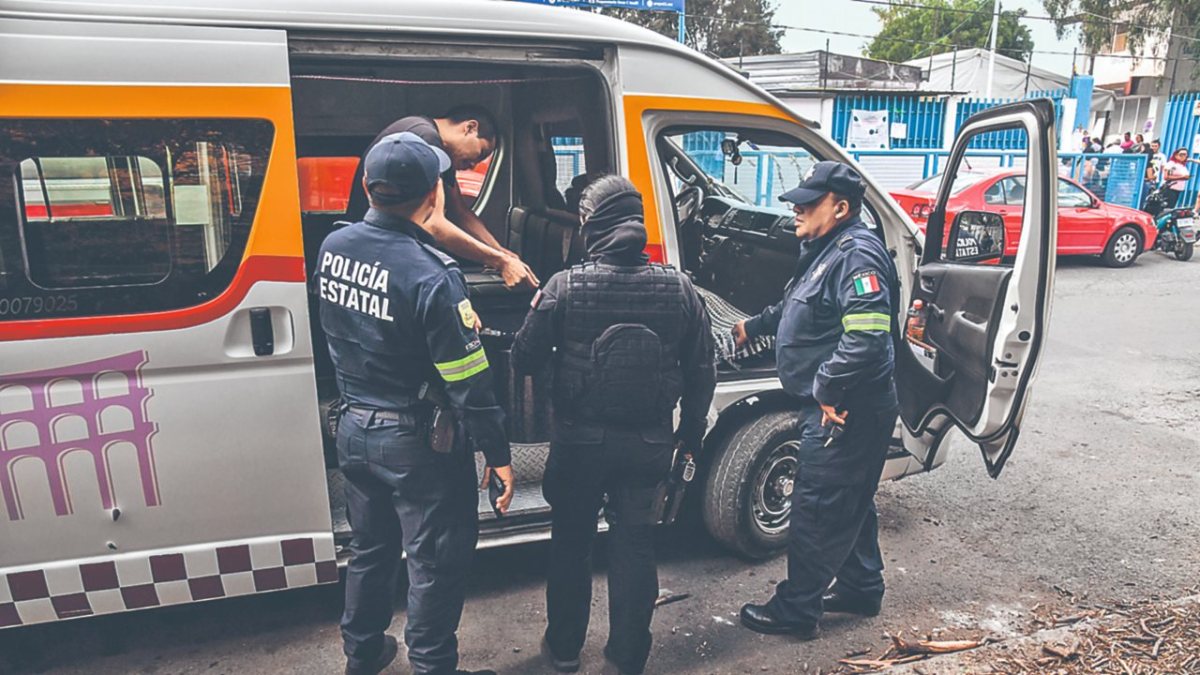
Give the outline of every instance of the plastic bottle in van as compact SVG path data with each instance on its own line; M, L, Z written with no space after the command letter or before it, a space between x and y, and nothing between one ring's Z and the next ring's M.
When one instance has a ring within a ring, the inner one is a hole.
M919 299L915 299L907 313L906 330L906 336L908 340L919 343L924 343L925 339L926 323L926 314L923 300Z

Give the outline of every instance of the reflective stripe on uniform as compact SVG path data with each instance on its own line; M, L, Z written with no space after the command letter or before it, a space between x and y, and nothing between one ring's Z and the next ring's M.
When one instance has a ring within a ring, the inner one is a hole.
M489 365L485 351L481 348L463 358L453 361L435 364L438 371L446 382L456 382L466 379L487 369Z
M861 313L859 314L847 314L842 318L843 327L846 332L855 331L877 331L890 332L890 327L891 323L890 318L887 314L879 313Z

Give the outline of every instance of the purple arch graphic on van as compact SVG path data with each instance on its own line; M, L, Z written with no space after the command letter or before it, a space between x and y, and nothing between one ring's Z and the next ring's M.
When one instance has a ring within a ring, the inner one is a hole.
M79 451L91 456L103 508L111 509L116 505L111 470L111 456L114 451L128 446L135 450L145 506L159 506L160 498L151 440L158 427L146 417L146 404L153 392L142 385L141 370L148 360L146 352L136 351L117 356L50 369L0 376L0 490L9 519L20 520L25 516L15 470L17 463L39 459L47 479L56 516L65 516L74 513L69 486L64 471L64 459Z

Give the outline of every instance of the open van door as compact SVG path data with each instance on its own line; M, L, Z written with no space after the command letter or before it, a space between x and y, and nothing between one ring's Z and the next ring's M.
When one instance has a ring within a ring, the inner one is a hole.
M997 478L1013 449L1048 327L1055 262L1057 222L1057 163L1054 107L1049 100L1032 100L996 107L968 118L957 137L943 174L935 209L928 221L925 244L912 286L911 298L923 302L926 324L923 332L906 331L898 337L897 380L903 426L921 443L935 449L953 425L980 446L989 474ZM973 141L986 133L1024 134L1026 138L1026 191L1016 256L1003 259L1005 230L1002 216L986 211L947 212L947 203L955 186L957 173L979 163L998 160L966 155Z

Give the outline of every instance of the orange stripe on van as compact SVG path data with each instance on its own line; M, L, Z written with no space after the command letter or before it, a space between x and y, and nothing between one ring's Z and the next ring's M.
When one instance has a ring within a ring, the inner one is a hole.
M89 84L0 84L0 118L67 118L96 119L181 118L249 118L270 120L275 131L266 173L250 236L239 268L230 286L214 299L193 307L160 312L124 315L0 322L0 341L170 330L190 327L218 319L235 310L256 283L268 281L303 283L305 279L291 91L286 87L93 85Z
M644 95L628 95L623 98L629 165L629 178L645 196L654 194L651 165L643 119L646 112L657 111L706 112L748 115L795 121L800 119L786 111L767 103L763 103L700 98ZM649 247L664 251L661 219L657 208L649 208L645 213Z
M255 256L303 256L291 91L288 87L110 85L71 84L0 84L0 118L71 118L94 119L177 118L248 118L269 120L274 126L275 132L261 197L243 262Z
M186 328L216 320L233 312L257 282L280 282L303 283L307 277L303 258L272 256L254 256L243 261L230 286L220 295L208 302L193 307L146 314L47 319L4 322L0 323L0 342L7 341L170 330Z

